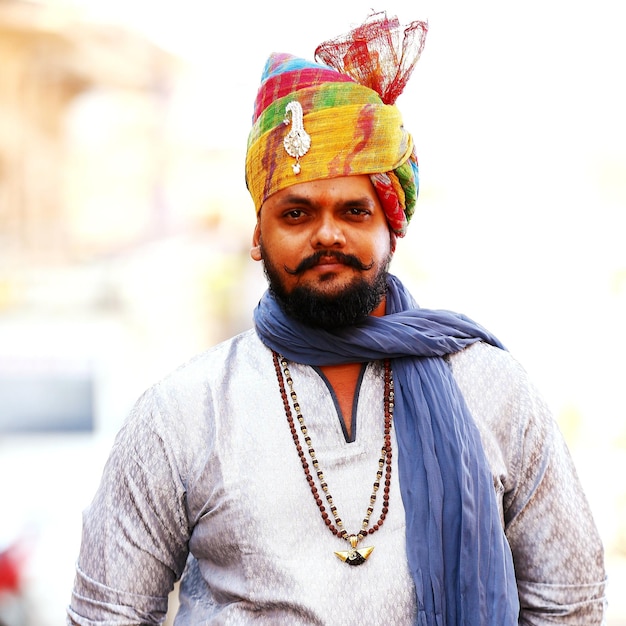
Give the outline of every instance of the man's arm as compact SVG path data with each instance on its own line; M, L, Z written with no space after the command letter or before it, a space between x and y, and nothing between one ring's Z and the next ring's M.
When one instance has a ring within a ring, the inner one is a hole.
M476 344L450 358L454 375L479 428L498 491L506 533L513 555L521 607L520 624L527 626L546 626L556 624L575 626L592 626L602 624L605 607L605 578L602 544L568 450L556 423L541 396L530 382L524 369L505 351L483 344Z
M71 604L68 610L68 624L86 626L105 623L113 625L160 624L166 616L168 594L181 574L187 557L188 526L185 509L185 491L177 467L176 459L166 437L156 430L161 422L153 392L148 392L140 400L117 437L104 471L100 486L91 505L84 513L83 536Z
M520 390L520 407L527 409L521 413L518 429L520 456L514 486L505 496L504 511L507 537L513 553L521 608L520 623L529 626L542 626L555 623L582 626L602 625L605 606L605 578L603 546L569 452L560 431L545 404L533 388L525 384Z

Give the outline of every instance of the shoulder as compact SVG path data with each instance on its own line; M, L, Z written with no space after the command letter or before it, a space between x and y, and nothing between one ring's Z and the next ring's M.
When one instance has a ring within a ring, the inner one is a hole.
M481 341L477 342L462 350L450 355L449 360L454 375L460 385L475 384L484 384L486 380L499 387L503 385L507 387L513 382L527 381L526 372L518 361L507 351Z
M232 388L245 389L248 382L258 379L260 371L273 373L271 352L260 341L254 331L250 330L225 341L203 352L180 366L151 386L139 397L125 422L122 432L132 439L144 437L163 442L176 456L185 457L191 454L193 445L204 446L212 439L217 415L233 396Z
M522 365L507 351L482 342L478 342L461 351L450 356L449 361L455 379L469 407L479 422L485 419L501 421L508 416L528 419L532 414L536 417L549 413L544 400Z
M257 368L259 361L265 361L271 358L271 353L262 343L254 330L250 329L218 344L197 355L171 372L161 380L155 383L149 391L161 397L165 398L197 391L221 384L226 377L236 376L248 370Z
M519 406L521 399L526 398L530 401L537 393L524 368L509 352L483 342L478 342L450 356L449 361L454 377L462 392L468 404L487 404L500 407L512 402Z
M491 466L511 478L522 469L524 450L542 445L551 440L556 428L550 409L522 366L510 353L505 350L480 342L473 345L451 356L449 362L456 382L480 432Z

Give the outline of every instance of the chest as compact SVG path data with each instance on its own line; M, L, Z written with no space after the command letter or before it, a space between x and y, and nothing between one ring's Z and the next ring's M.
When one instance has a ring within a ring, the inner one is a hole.
M412 583L406 566L403 510L394 458L389 513L381 529L363 541L375 548L367 563L359 567L350 567L335 557L335 551L346 550L346 542L328 531L307 482L287 421L277 384L251 385L247 402L233 396L230 408L216 417L221 435L193 494L203 494L204 502L197 500L193 503L197 521L190 543L191 551L199 566L199 571L211 588L220 590L215 599L231 606L232 596L245 597L256 606L267 604L289 606L290 602L306 606L317 613L331 607L338 610L333 597L337 589L348 588L358 595L363 591L362 603L384 614L398 612L396 624L410 623L414 611ZM303 418L336 506L348 532L357 532L369 504L383 437L383 382L379 371L365 371L356 395L356 438L351 442L347 441L337 414L337 402L330 393L326 381L311 369L292 365L291 370ZM332 623L336 616L319 614L320 620L306 623ZM377 502L372 519L379 519L381 502ZM370 598L372 589L379 589L375 602ZM346 615L345 624L354 623Z

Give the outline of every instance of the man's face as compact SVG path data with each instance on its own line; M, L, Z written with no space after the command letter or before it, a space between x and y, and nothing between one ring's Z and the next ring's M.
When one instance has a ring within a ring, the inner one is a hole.
M366 175L334 178L297 184L273 194L262 206L253 239L252 258L263 261L271 289L287 313L308 324L328 328L349 325L370 314L383 315L387 270L391 257L391 237L386 218L370 179Z

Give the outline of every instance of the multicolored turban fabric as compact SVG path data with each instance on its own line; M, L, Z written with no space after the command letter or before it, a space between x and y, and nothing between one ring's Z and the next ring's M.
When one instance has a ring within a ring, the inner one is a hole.
M418 193L418 165L412 137L404 128L400 112L394 103L407 81L423 49L427 27L424 22L414 22L406 27L400 27L397 17L389 20L385 14L374 14L361 26L348 34L320 45L315 52L316 63L284 53L274 53L267 60L255 103L252 128L249 135L246 162L246 182L258 212L266 199L274 193L297 183L349 175L370 175L392 230L397 236L403 236L414 211Z

